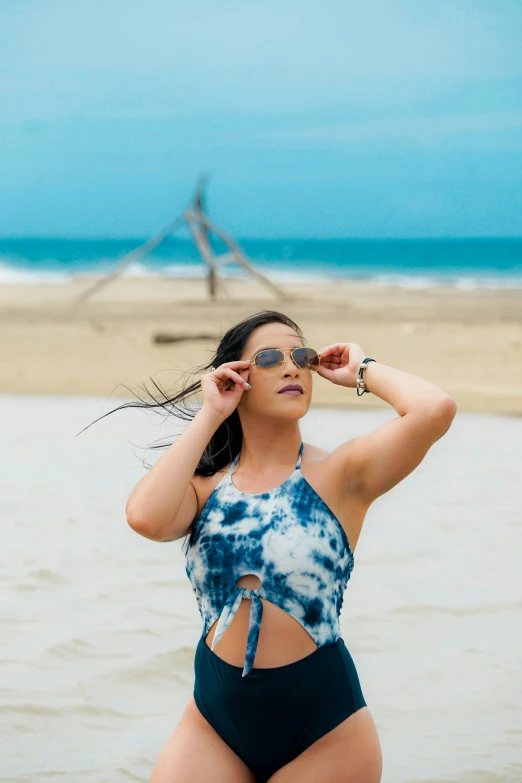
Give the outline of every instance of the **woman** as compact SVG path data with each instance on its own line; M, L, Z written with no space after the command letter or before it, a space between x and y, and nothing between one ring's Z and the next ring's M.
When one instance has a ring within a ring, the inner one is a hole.
M127 519L133 530L154 541L174 541L186 536L186 566L203 620L203 631L196 650L194 692L155 767L150 783L329 783L379 783L382 772L381 750L373 718L365 701L355 666L340 634L338 617L365 515L371 503L402 480L421 462L431 445L448 430L457 408L445 391L420 378L368 358L358 344L341 342L316 351L306 347L299 327L283 313L263 310L228 330L201 379L202 403L188 427L135 488L127 503ZM368 434L347 440L331 452L301 441L299 422L311 405L314 372L336 385L373 393L392 406L399 415ZM157 404L167 409L200 388L196 383L176 397Z

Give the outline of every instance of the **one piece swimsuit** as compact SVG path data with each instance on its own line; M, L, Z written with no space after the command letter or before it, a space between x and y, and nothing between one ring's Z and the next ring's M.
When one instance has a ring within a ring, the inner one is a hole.
M347 535L336 516L303 476L300 468L304 445L301 441L296 467L290 477L275 489L257 494L242 493L232 482L232 475L240 454L233 460L228 471L212 492L193 527L186 555L186 572L192 585L203 621L203 639L218 619L211 649L215 648L225 633L243 599L251 599L250 618L242 676L247 677L254 663L263 611L261 598L274 604L289 614L305 628L319 647L335 642L340 636L339 617L343 602L343 596L355 561ZM248 573L259 577L260 585L255 590L237 586L237 580Z

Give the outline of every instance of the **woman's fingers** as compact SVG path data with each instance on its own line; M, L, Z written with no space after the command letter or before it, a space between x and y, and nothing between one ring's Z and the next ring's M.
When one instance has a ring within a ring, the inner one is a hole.
M248 369L252 363L250 360L239 360L237 361L225 362L220 365L216 368L212 368L211 372L214 371L225 368Z
M345 350L349 350L355 344L346 342L347 343L338 343L330 345L322 349L319 353L320 356L326 355L329 353L341 353Z
M218 380L224 381L225 379L229 379L244 386L248 388L250 385L240 374L236 372L230 367L224 366L226 365L222 365L213 371L212 375Z
M356 344L350 343L336 343L323 348L319 353L321 359L321 363L333 365L340 365L343 361L348 361L350 349Z
M253 363L248 359L238 359L237 361L231 362L223 362L223 364L220 364L219 367L239 367L237 366L249 367ZM215 368L218 369L220 368Z

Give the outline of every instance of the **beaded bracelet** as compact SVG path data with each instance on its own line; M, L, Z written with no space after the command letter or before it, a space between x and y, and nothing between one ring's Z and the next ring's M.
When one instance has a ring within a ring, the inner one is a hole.
M369 393L369 390L365 386L365 382L363 377L363 373L367 366L368 362L375 362L376 360L372 358L368 357L361 362L359 369L356 384L356 390L358 396L362 396L363 393Z

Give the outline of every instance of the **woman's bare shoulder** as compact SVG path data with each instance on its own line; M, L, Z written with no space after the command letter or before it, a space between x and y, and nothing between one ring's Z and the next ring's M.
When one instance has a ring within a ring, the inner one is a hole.
M337 487L343 485L346 491L350 482L346 479L349 474L347 470L347 455L350 451L352 441L348 441L330 451L320 447L309 444L305 444L302 466L305 473L309 475L311 479Z
M331 452L327 450L310 443L305 442L303 452L303 463L305 462L312 461L310 462L320 461L328 457Z
M303 464L316 464L322 466L321 469L330 471L341 463L341 453L338 446L330 451L312 444L306 443L303 453ZM348 443L344 443L343 446L344 450L349 449Z
M301 472L307 481L312 484L315 489L318 486L324 487L326 482L332 478L331 459L332 452L309 443L305 443L301 465Z

